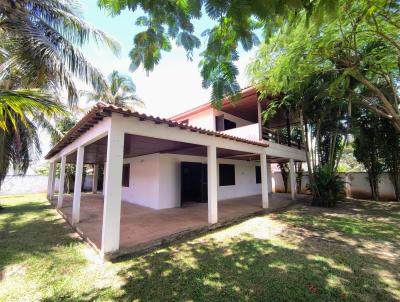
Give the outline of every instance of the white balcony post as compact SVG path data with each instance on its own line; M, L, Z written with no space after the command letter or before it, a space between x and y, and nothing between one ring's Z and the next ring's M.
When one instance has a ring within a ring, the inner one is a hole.
M98 182L99 170L99 166L98 164L94 164L93 167L93 171L92 188L92 193L95 194L97 193Z
M218 222L218 191L217 168L217 161L216 146L207 146L207 166L208 188L208 222L211 224Z
M296 174L295 170L294 159L290 159L289 162L290 183L291 197L292 200L296 200Z
M261 153L260 155L260 159L261 167L260 165L261 173L261 177L262 197L262 207L265 209L269 208L269 204L268 187L268 175L267 164L266 155L265 153Z
M66 160L66 156L64 154L61 158L60 176L59 180L58 199L57 204L57 208L61 208L63 204L64 187L65 175Z
M54 196L54 189L55 181L56 167L56 163L54 162L50 162L49 168L48 183L47 194L47 198L51 203Z
M75 180L74 187L73 203L72 210L72 225L76 225L78 222L79 224L80 216L81 192L82 184L83 165L84 153L84 147L80 145L77 149L76 166Z
M102 234L101 251L103 255L112 252L119 250L120 236L120 226L121 204L123 154L124 140L124 130L118 122L118 119L112 119L112 120L108 134L107 157L104 195L104 202L103 219Z

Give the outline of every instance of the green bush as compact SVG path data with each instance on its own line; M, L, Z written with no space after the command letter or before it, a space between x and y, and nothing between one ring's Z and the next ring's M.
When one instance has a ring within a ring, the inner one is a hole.
M326 164L318 167L315 173L315 184L319 192L319 196L314 196L312 203L312 205L319 206L327 207L331 207L335 206L337 202L345 197L345 183L343 179L332 169L331 165Z

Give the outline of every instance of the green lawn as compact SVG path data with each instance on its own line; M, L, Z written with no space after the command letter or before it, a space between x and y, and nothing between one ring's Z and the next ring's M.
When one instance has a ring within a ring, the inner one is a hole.
M249 300L268 301L400 301L400 204L352 201L341 202L336 209L324 209L300 206L285 212L252 218L238 225L183 243L173 245L139 257L126 257L113 263L102 263L94 251L73 234L70 228L45 200L44 195L1 197L0 202L5 208L0 214L0 301L7 301L245 301Z

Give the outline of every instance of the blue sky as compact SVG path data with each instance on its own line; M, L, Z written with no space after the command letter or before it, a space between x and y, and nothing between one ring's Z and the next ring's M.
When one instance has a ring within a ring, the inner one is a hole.
M146 108L140 111L163 117L168 117L209 101L210 91L202 88L200 72L198 67L200 49L195 51L193 61L188 61L182 48L174 47L170 53L163 53L161 63L156 66L155 70L147 75L145 71L140 68L133 73L129 72L130 61L128 54L132 46L134 34L144 29L135 25L135 19L144 14L139 11L134 13L130 11L125 11L120 15L114 17L108 16L106 12L97 7L97 0L81 1L84 18L90 23L115 38L122 45L122 53L118 58L103 46L92 44L85 48L84 52L88 59L107 76L114 69L131 76L137 88L137 95L145 102ZM244 70L252 54L241 51L240 59L237 65L240 71L239 82L243 87L247 85L247 80L244 74ZM213 24L206 16L195 22L196 33L198 35Z

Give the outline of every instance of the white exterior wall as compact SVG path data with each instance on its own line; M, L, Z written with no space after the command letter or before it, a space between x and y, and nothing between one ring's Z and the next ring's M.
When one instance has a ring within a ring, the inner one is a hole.
M206 110L194 115L189 117L189 119L188 124L192 126L198 127L209 130L215 130L215 118L214 109L210 108L211 109Z
M195 156L167 154L154 154L124 160L124 163L130 163L130 188L122 187L122 200L136 204L156 209L172 208L180 206L181 193L180 178L180 163L184 161L192 162L207 163L207 158ZM222 200L254 195L261 194L261 184L256 184L255 166L259 166L259 162L251 162L236 160L218 159L218 163L235 164L235 186L218 186L218 200Z
M236 127L241 127L253 124L253 123L243 119L224 112L216 110L217 109L210 108L192 116L188 117L188 124L194 126L210 130L215 130L216 128L215 121L215 117L220 115L224 115L224 118L236 123ZM258 135L257 138L258 141Z
M130 168L129 187L122 187L122 200L132 203L156 209L159 209L159 187L160 181L159 174L159 154L149 155L124 159L124 164L130 163Z

